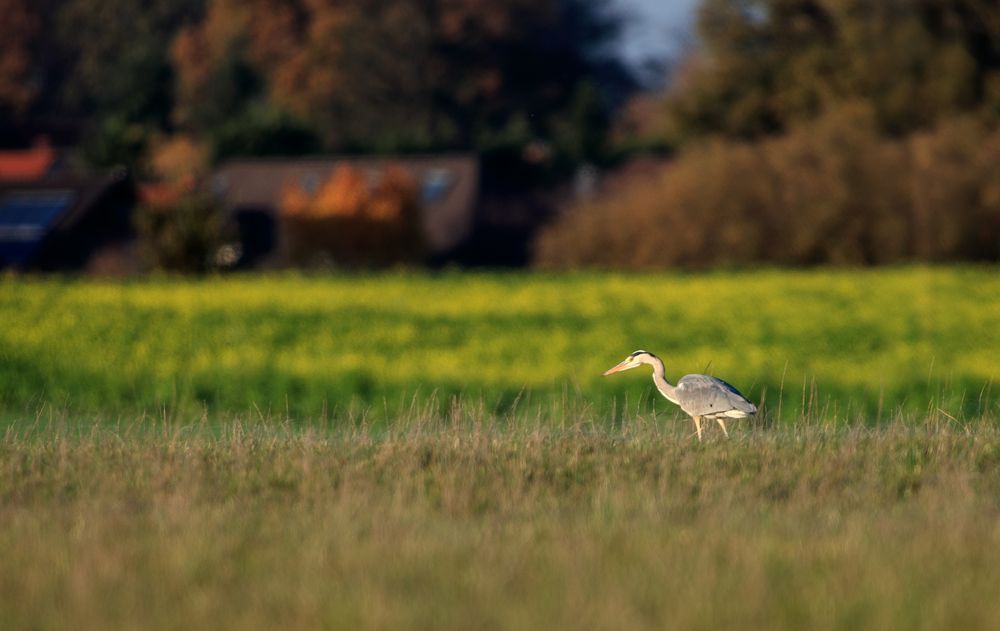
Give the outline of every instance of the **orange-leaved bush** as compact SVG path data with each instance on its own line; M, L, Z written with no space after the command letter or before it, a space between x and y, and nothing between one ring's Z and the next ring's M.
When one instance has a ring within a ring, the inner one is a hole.
M313 195L297 185L284 190L281 208L281 220L286 241L285 247L290 260L298 264L311 264L327 262L348 266L369 266L418 262L425 251L417 184L412 175L401 167L390 167L381 172L376 181L370 183L363 171L348 165L335 167L328 178Z
M596 201L569 208L538 237L534 260L539 267L591 266L636 269L762 264L791 265L833 264L866 265L911 261L1000 260L1000 188L995 165L1000 164L1000 131L986 129L975 121L954 121L904 139L882 137L869 107L848 104L780 137L749 143L713 140L690 147L654 177Z

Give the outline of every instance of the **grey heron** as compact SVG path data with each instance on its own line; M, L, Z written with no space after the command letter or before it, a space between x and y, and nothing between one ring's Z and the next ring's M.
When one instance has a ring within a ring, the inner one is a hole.
M757 408L732 385L718 378L701 374L687 374L679 380L676 386L670 384L665 377L665 369L663 361L655 355L643 350L637 350L617 365L602 374L606 376L648 364L653 367L653 380L659 391L666 399L677 405L693 419L699 441L702 437L701 421L705 419L716 420L728 439L728 433L725 423L725 419L742 419L756 414Z

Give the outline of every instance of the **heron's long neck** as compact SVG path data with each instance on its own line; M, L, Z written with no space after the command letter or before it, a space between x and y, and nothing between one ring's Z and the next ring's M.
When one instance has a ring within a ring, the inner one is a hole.
M659 391L669 400L674 403L677 403L675 392L676 388L667 381L665 377L665 368L663 362L658 357L654 357L651 363L653 367L653 380Z

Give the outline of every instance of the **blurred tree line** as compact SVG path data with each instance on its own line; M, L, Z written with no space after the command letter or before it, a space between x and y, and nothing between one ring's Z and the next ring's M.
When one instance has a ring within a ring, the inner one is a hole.
M0 0L0 131L9 142L29 142L23 136L35 129L73 127L85 130L82 145L87 161L97 166L127 162L172 173L183 165L211 162L236 154L293 154L319 151L396 152L462 149L501 153L505 147L542 140L567 164L604 159L612 109L635 87L627 71L609 49L620 22L597 0L189 0Z
M824 264L871 264L918 260L1000 260L1000 25L1000 4L994 0L702 0L699 12L699 48L677 68L670 88L629 132L649 142L679 149L675 159L656 177L600 200L569 209L538 241L538 265L652 268L669 265Z
M880 132L897 136L931 126L944 118L973 112L995 120L1000 111L1000 4L992 0L702 0L699 15L700 50L680 70L667 106L667 126L675 142L712 133L747 139L776 134L813 119L845 102L865 102L874 112Z
M994 0L701 0L698 47L674 68L669 88L657 97L619 110L636 88L612 46L621 23L602 0L147 0L0 0L0 138L5 144L27 143L35 129L82 129L83 156L93 165L129 163L164 179L182 181L229 155L476 150L507 187L528 188L567 176L582 162L606 164L624 152L653 147L675 154L662 176L616 195L571 208L542 236L537 248L539 264L633 266L740 264L762 261L789 264L890 262L904 260L1000 259L1000 197L994 165L1000 161L1000 4Z

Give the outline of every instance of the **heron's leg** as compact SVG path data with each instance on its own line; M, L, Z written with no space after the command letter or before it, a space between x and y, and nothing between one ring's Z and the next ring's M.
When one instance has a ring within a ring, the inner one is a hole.
M724 421L722 417L717 417L717 421L722 429L727 439L729 437L727 429Z
M702 440L701 416L693 416L693 420L696 427L696 432L699 442Z

